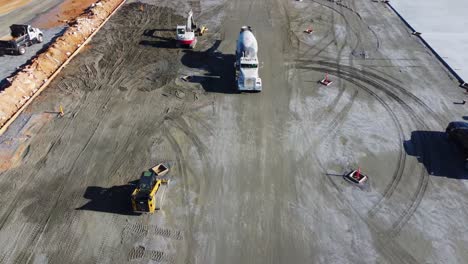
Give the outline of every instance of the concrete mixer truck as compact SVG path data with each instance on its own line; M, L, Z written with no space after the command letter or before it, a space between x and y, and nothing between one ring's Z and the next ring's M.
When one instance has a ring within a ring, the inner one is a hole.
M242 26L240 32L237 42L235 67L236 71L236 77L237 87L238 91L249 91L260 92L262 89L262 82L259 76L258 71L259 62L257 57L258 47L256 39L252 32L251 26Z

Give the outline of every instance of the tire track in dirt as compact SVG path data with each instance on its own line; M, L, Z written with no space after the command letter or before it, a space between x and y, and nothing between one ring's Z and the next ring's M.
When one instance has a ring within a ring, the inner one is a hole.
M395 113L390 107L389 105L384 102L381 98L374 95L374 98L378 99L379 103L383 106L390 115L394 124L397 128L399 145L398 152L398 157L396 167L393 174L391 178L390 184L385 187L383 194L377 204L382 204L384 197L390 197L398 185L403 175L405 167L406 159L406 155L404 152L402 147L404 142L404 134L402 126ZM359 44L357 44L354 48L349 57L350 66L344 67L350 69L355 69L354 62L355 50L357 49ZM379 47L379 41L377 36L375 36L377 40L377 50ZM374 214L371 209L368 214L372 217ZM357 13L357 14L362 22L361 16ZM376 213L378 207L374 207ZM358 35L360 33L356 32L354 33ZM354 4L354 1L351 2Z
M373 217L381 207L377 205L382 205L384 200L389 198L393 193L401 180L405 168L406 158L407 156L402 147L404 142L404 132L402 126L395 113L387 103L381 98L374 96L390 115L394 124L397 128L399 145L398 152L398 157L396 167L393 174L391 178L390 184L387 185L384 190L382 196L376 204L370 210L368 214ZM350 67L353 67L354 60L350 56L350 60L351 64Z
M136 65L138 61L142 60L142 52L134 52L133 53L134 49L127 49L123 48L119 50L124 54L116 58L111 71L107 71L103 72L104 76L101 76L101 82L94 84L94 87L99 87L98 89L104 85L109 86L116 86L120 85L125 78L122 77L126 66L128 63ZM101 251L101 255L98 256L98 260L104 258L106 253L105 251ZM109 100L106 100L102 106L97 109L104 107L108 104ZM112 94L117 90L110 89L106 89L111 92L108 94ZM142 24L139 31L143 30L146 24ZM112 217L112 222L115 222L115 217L116 216ZM128 55L133 56L131 59L128 59ZM123 148L124 147L129 144L124 144ZM103 242L105 243L106 236ZM103 243L102 247L106 246ZM134 76L138 78L138 75ZM57 261L63 263L65 262ZM101 120L105 118L101 118Z
M139 246L134 248L129 252L127 259L128 261L141 260L145 259L146 260L150 260L158 263L162 262L167 263L173 263L175 258L173 257L175 256L168 255L165 253L161 251L153 250L148 250L144 247L143 246Z
M343 107L334 117L330 123L326 127L325 131L327 131L325 135L313 141L309 145L311 146L304 153L301 158L297 161L295 166L291 169L291 174L296 174L298 169L301 168L301 163L306 162L309 158L308 153L312 152L320 142L326 142L327 138L334 134L351 109L359 93L358 90L354 90L353 94L352 94L350 99ZM322 112L320 116L323 118L328 113ZM308 133L300 126L304 135ZM337 99L339 100L342 98L340 97ZM315 119L318 120L323 120L321 119Z
M405 109L408 114L413 117L413 120L418 124L420 128L428 130L428 128L422 120L413 109L395 94L387 88L372 80L354 72L342 72L341 78L357 86L370 94L375 94L368 88L358 83L360 81L367 84L371 87L385 93L388 96L394 100ZM427 172L423 171L420 178L417 188L409 202L409 205L402 215L394 222L393 227L389 232L393 235L396 235L409 220L417 209L424 196L429 180L429 176ZM392 179L391 184L384 189L387 190L387 196L374 206L373 208L380 208L387 199L392 195L402 176L397 177ZM328 69L321 67L304 67L308 69L323 72L327 71L337 73L339 72L334 69Z
M420 176L420 180L414 196L410 200L410 205L401 216L393 225L392 231L392 235L398 234L417 209L422 200L428 184L429 182L429 174L423 170ZM423 120L425 119L417 114L412 108L396 95L390 92L382 86L379 85L375 82L367 80L367 83L380 90L383 91L406 109L409 114L413 117L413 121L417 123L419 127L425 130L429 130L429 128ZM419 105L432 114L431 116L440 124L443 122L439 116L423 102L418 98L403 88L389 81L385 81L398 89L398 90L412 99ZM396 187L392 186L389 190L388 196L373 207L373 215L375 215L376 211L382 206L384 201L390 197ZM356 72L353 72L348 75L349 77L356 76ZM363 80L363 78L357 78L359 79ZM376 79L381 79L380 77Z
M386 186L383 192L383 195L380 199L377 204L383 204L383 199L390 197L393 193L401 180L405 168L406 158L406 154L403 149L404 138L404 134L402 126L395 113L388 104L378 98L379 103L385 108L387 112L391 117L394 124L397 128L399 145L398 152L398 157L396 167L393 174L391 178L390 184ZM349 57L349 61L350 65L343 65L343 68L348 69L355 69L353 56L355 56L354 51L358 48L359 44L362 40L359 35L359 32L354 31L350 28L359 39ZM379 206L375 206L370 210L369 215L373 217L380 207ZM341 68L341 65L337 62L338 72ZM360 21L362 19L358 13ZM339 79L342 76L338 75ZM377 99L375 95L373 97ZM379 45L377 45L378 50Z
M91 116L98 121L93 131L76 158L67 174L72 174L76 169L76 164L85 153L89 152L87 149L91 144L97 133L101 124L101 120L105 120L108 113L100 109L106 108L117 89L109 89L109 86L115 86L121 84L125 79L124 75L127 62L138 66L138 62L143 59L143 51L131 52L135 50L125 48L125 45L119 45L115 42L116 38L107 38L109 43L116 43L116 51L121 52L111 59L104 57L105 61L99 59L92 61L91 65L84 64L76 78L71 78L70 83L83 77L83 86L65 83L65 88L73 87L76 89L85 89L86 95L81 99L81 103L74 115L68 118L69 120L58 135L58 139L55 140L48 153L56 146L61 145L60 140L64 133L63 132L72 121L76 119L76 115L82 109L91 109L95 111L86 111L87 115ZM21 253L17 258L17 262L22 263L28 259L31 259L35 247L40 241L41 236L46 228L51 216L56 210L57 206L63 206L63 203L58 204L61 199L64 184L70 182L62 179L62 188L58 188L58 199L50 199L55 202L48 214L43 214L41 222L33 229L30 238L22 242L23 244L32 245L33 247ZM76 245L72 237L62 233L58 236L66 240L59 246L63 251L61 255L55 255L51 258L57 263L66 263L70 256L71 251L76 251ZM89 96L91 91L98 91L105 90L97 97ZM77 220L71 215L64 217L73 224ZM48 154L46 154L43 161L40 164L44 167ZM142 31L146 24L142 23L139 27ZM99 64L106 64L111 67L103 67ZM139 39L140 33L138 33L136 38ZM107 69L101 72L100 68ZM127 52L128 55L121 54ZM72 199L71 203L77 199ZM70 204L65 201L65 205ZM80 180L86 181L85 178Z
M61 184L59 188L58 196L54 199L50 199L50 201L55 201L50 209L48 210L47 217L44 224L40 223L41 229L41 235L45 231L48 223L53 213L57 208L62 200L61 197L64 194L66 185L70 183L67 179L62 179ZM97 131L102 122L100 120L92 130L92 132L90 136L87 140L85 144L78 154L71 166L70 170L63 175L73 175L73 171L75 171L77 162L78 162L89 146ZM18 259L18 263L26 263L23 258L27 257L29 260L34 255L34 251L33 251L36 247L40 240L37 234L33 233L30 237L30 241L26 243L27 245L32 244L36 244L32 249L28 248L27 255L23 255L23 257ZM66 235L67 230L62 230L62 237L67 237L67 241L71 241L71 237ZM65 254L60 254L64 259L70 256L65 256ZM69 199L64 199L65 203ZM72 186L74 184L69 184ZM65 241L65 245L67 244Z
M60 132L56 133L56 136L54 140L52 140L52 143L46 152L40 160L36 163L35 168L37 170L41 168L44 164L47 158L47 156L53 149L60 140L62 136L64 131L71 123L70 121L65 124ZM16 207L17 209L17 204L20 197L19 196L15 196L11 202L10 205L6 211L5 215L4 213L0 219L0 231L3 229L6 222ZM27 183L31 181L31 180L34 176L34 173L30 172L29 174L23 182L23 184L19 187L18 192L22 194L27 186Z
M341 11L328 5L322 3L318 1L311 1L319 4L321 4L320 5L329 9L332 11L332 20L330 24L331 32L333 32L334 37L332 43L336 43L334 44L338 46L338 43L336 39L336 34L335 23L333 23L335 19L333 14L337 14L343 19L345 27L351 29L351 32L356 36L357 40L359 37L356 33L352 28L348 19L345 14ZM344 42L339 50L337 55L335 59L340 59L341 57L342 52L344 49L348 44L348 38L349 31L346 31L347 37L346 37ZM314 57L319 55L324 49L317 53L313 55ZM354 44L358 46L358 43Z
M337 5L343 9L350 11L354 16L347 18L345 13L335 8L330 5L326 4L321 1L316 1L314 0L312 1L329 8L333 10L342 16L345 22L345 26L349 28L352 31L356 38L356 43L350 54L354 54L362 42L362 37L358 30L355 29L350 22L349 19L353 19L358 18L356 23L360 29L364 32L368 29L372 34L372 35L376 40L376 46L375 50L378 50L380 46L380 41L377 35L362 19L362 18L358 12L344 4L340 3L342 2L329 1L336 5Z
M312 1L323 7L331 10L331 23L327 23L331 26L327 32L332 32L333 36L332 40L323 48L313 55L315 56L318 55L334 42L338 47L337 36L334 25L335 18L334 14L338 13L345 23L346 27L349 27L349 23L343 13L336 9L327 5L325 5L316 1ZM335 130L339 124L339 122L345 118L358 94L358 90L355 90L351 97L350 101L346 103L346 104L334 118L328 127L328 132ZM314 116L314 120L321 120L328 114L332 112L336 108L337 104L341 99L346 89L340 84L340 91L337 96L333 99L332 103L327 106L327 108L320 112L318 115ZM343 43L338 50L336 58L336 65L339 65L340 58L342 53L347 45L348 34L347 30L347 35ZM311 50L316 48L311 46L311 48L301 54L296 58L302 58ZM297 162L298 164L306 159L306 155ZM315 141L312 145L313 147L319 142ZM325 37L318 41L321 42L325 40ZM326 138L328 136L333 133L327 133ZM294 73L292 77L296 76L298 75ZM310 149L305 152L305 153L309 153ZM327 33L326 36L330 35L330 33ZM306 42L303 43L309 46ZM298 65L295 62L294 66ZM295 71L297 68L295 66Z
M62 179L62 183L58 190L60 190L57 199L52 199L48 201L56 201L49 211L49 213L42 218L39 223L35 225L32 233L28 235L28 238L25 243L25 237L21 235L22 243L25 244L32 244L35 246L30 247L26 250L21 252L21 254L16 258L15 263L26 263L32 258L35 249L39 243L41 238L43 234L46 229L52 214L59 204L60 198L65 188L65 184L69 182L65 179ZM92 134L88 139L82 150L80 151L71 168L68 173L63 174L63 176L68 175L72 172L74 168L76 163L88 147L97 130L101 122L99 121L93 130ZM73 233L71 237L64 234L62 237L68 237L60 246L61 248L66 250L72 248L73 245L68 243L73 239ZM62 259L56 263L64 263L65 259ZM72 223L77 220L73 218ZM71 201L75 201L75 199L71 199ZM77 198L81 195L79 195L75 198ZM38 212L37 215L41 215ZM103 120L104 118L98 119Z
M35 175L34 171L39 170L45 166L45 161L47 160L47 156L51 153L56 146L59 145L65 129L69 127L72 121L67 121L60 132L56 134L55 139L51 141L53 142L48 149L41 159L35 165L36 170L32 171L27 178L19 188L18 193L25 193L27 187L29 182L33 179ZM18 206L21 197L22 196L18 195L14 197L7 210L7 215L4 214L1 219L0 230L1 231L9 218ZM38 235L43 233L45 229L45 225L49 222L50 215L47 215L45 219L42 224L35 224L32 232L29 236L32 243L38 236ZM24 263L24 258L29 258L28 253L23 251L16 259L15 262L20 263ZM3 258L7 258L7 262L12 256L13 252L5 252ZM17 244L19 237L17 237L13 243ZM24 224L21 233L22 233L26 227ZM24 241L25 237L20 237ZM36 244L34 248L38 245Z
M295 32L291 29L292 21L296 21L296 17L292 19L288 11L287 4L282 2L278 4L281 8L281 14L284 16L285 20L286 29L288 37L284 40L288 42L286 45L283 45L283 53L287 54L288 52L289 51L285 48L287 47L291 47L297 49L299 48L300 44L300 39ZM300 19L304 21L304 18Z
M327 39L330 34L334 29L334 24L332 23L328 23L328 29L325 30L325 35L317 42L312 46L301 38L295 33L292 30L292 33L299 42L309 47L308 49L301 53L297 55L297 58L304 58L310 51L315 49L323 42ZM321 48L314 54L311 56L315 57L317 56L327 48L333 43L336 41L333 37L332 39ZM320 5L327 8L329 8L333 11L338 12L325 5ZM302 16L300 20L305 20L307 19L303 17ZM304 34L301 30L299 34ZM305 23L301 23L301 28L302 26ZM288 13L287 10L286 13ZM290 26L291 28L291 23Z
M182 191L183 195L183 200L188 202L190 200L189 196L190 194L190 190L188 182L189 169L185 165L185 156L181 146L179 144L175 137L172 134L166 125L163 130L163 134L166 139L169 143L171 147L175 157L176 161L176 168L181 178ZM190 216L189 207L185 207L187 208L186 214ZM190 229L192 225L190 223L189 228ZM191 230L188 231L191 233Z
M193 104L189 107L184 103L183 103L167 113L165 117L163 136L168 141L175 156L177 169L181 178L180 182L182 185L182 197L186 204L189 205L191 199L192 193L200 194L203 183L203 178L193 182L188 178L192 173L191 168L186 166L186 158L182 149L183 144L179 141L182 140L187 139L194 143L195 148L199 156L199 159L206 164L211 164L206 153L208 149L198 136L183 117L188 116L195 118L193 114L195 111L211 105L212 103L211 99L205 101L201 101ZM185 214L187 215L186 224L186 234L194 234L194 225L197 216L191 212L191 206L186 206ZM188 252L192 252L193 242L186 243ZM206 167L203 169L205 173L210 168ZM176 136L180 132L184 137ZM194 238L190 237L187 239L191 240ZM207 131L210 132L209 128ZM191 183L189 188L190 181Z
M332 32L333 37L331 41L313 55L314 57L318 55L331 45L333 42L338 48L337 35L334 25L335 18L334 14L336 13L340 15L340 17L344 20L346 28L350 27L350 26L344 14L338 10L334 8L327 6L315 1L312 1L319 4L323 7L331 9L331 22L329 23L330 27L325 36L320 39L319 43L325 40L330 34L328 32ZM317 119L320 120L327 112L331 112L336 107L336 103L340 100L344 93L345 88L340 84L340 91L338 95L330 105L327 109L322 112ZM341 55L348 44L349 32L350 31L346 31L346 37L344 41L338 50L337 55L335 59L338 66L341 59ZM309 49L296 57L298 58L303 58L310 50L315 49L316 44ZM305 42L302 42L308 46L310 45Z
M180 230L175 230L171 229L163 228L157 225L150 225L139 223L134 224L126 224L123 230L123 236L122 234L123 239L133 236L141 237L145 237L149 235L151 236L156 235L176 240L184 240L183 232Z
M206 145L203 142L193 131L193 130L184 119L183 117L179 117L179 118L172 120L172 127L174 127L178 129L183 132L186 136L186 137L190 139L196 148L198 154L202 160L206 159L206 153L208 149Z
M419 124L421 128L427 128L426 124L422 122L423 118L416 114L415 111L395 94L388 89L371 80L361 76L361 72L368 76L373 77L395 87L400 91L403 91L403 94L408 96L416 101L416 103L430 112L434 113L427 105L418 98L396 84L372 73L365 72L356 70L349 66L343 66L341 67L350 72L343 72L344 75L349 77L348 82L352 78L360 80L385 93L401 105L414 117L413 119ZM375 205L374 205L370 212L370 216L374 216L386 200L392 195L401 179L401 176L403 172L404 161L400 154L400 159L397 171L389 185L385 188L383 198ZM427 185L428 179L428 175L424 176L421 184L419 184L420 188L417 192L418 196L413 199L414 203L419 204L420 200ZM334 64L320 61L316 63L322 66L334 67ZM436 115L435 119L438 121L439 125L442 121ZM314 68L315 70L324 72L324 70L320 68ZM337 73L338 73L338 70L329 70ZM404 136L400 139L402 144ZM401 154L404 150L400 150ZM407 156L404 152L403 156ZM416 210L410 210L414 212ZM404 219L408 219L405 216Z
M391 237L385 234L380 228L369 221L366 217L362 216L359 212L348 199L344 196L343 191L337 183L329 177L326 177L326 179L338 192L334 194L337 200L341 201L354 211L356 217L360 219L364 223L368 226L371 233L375 235L374 242L379 250L383 255L390 263L413 264L418 264L419 262L408 252L403 248ZM314 152L315 159L322 171L322 175L326 175L327 171L325 167L320 162L318 157Z
M359 12L355 11L354 11L359 18L359 19L364 27L365 27L371 32L374 37L376 41L376 49L374 50L378 50L380 47L381 40L380 39L375 31L370 27L368 23L367 24L361 16ZM355 7L351 7L352 10L354 10L356 9L356 5L355 0L351 0L351 4Z
M102 241L100 244L99 248L98 253L95 259L96 259L94 263L96 264L100 264L105 262L104 261L106 260L106 252L110 249L106 248L109 246L107 246L109 242L109 236L104 236ZM116 221L111 221L114 222ZM111 254L114 255L116 254Z
M401 147L399 150L399 157L397 167L394 174L392 178L394 179L389 187L384 192L387 196L391 194L396 187L403 173L404 164L406 156ZM320 3L323 6L327 7L331 9L342 16L345 22L346 28L351 30L358 39L355 45L354 50L356 50L361 40L358 32L354 31L347 19L345 18L345 14L336 9L324 4ZM401 126L392 110L388 107L386 111L390 111L392 118L399 129L399 140L402 146L404 136L402 131ZM341 57L341 53L346 43L345 42L340 50L339 50L337 58L338 60L335 65L337 70L336 72L338 77L340 77L340 72L341 66L339 62ZM349 30L347 30L347 40L349 37ZM352 56L350 59L351 64L353 64ZM325 112L324 110L321 115L319 114L321 118ZM334 102L336 105L336 101L340 98L336 98ZM349 66L353 68L353 65ZM342 94L342 91L339 93ZM314 1L318 3L320 2ZM334 26L333 31L334 33Z
M338 191L335 195L337 196L337 200L343 201L348 207L352 209L355 213L356 218L359 218L361 222L365 223L369 228L371 232L375 237L373 241L378 245L379 250L386 258L390 263L418 264L419 262L408 252L397 243L394 239L395 234L390 231L385 231L380 228L371 222L364 216L360 214L359 210L355 208L351 202L344 196L343 191L337 183L329 177L326 177L327 181ZM326 176L326 168L321 164L319 158L315 153L315 159L319 165L322 170L322 174ZM359 239L359 235L357 232L353 232L353 234L357 234ZM377 95L376 95L379 99L384 100Z
M378 50L380 46L380 41L377 34L376 35L375 31L370 28L368 24L366 24L359 13L353 8L345 4L344 4L340 1L328 0L328 2L330 2L343 8L349 11L355 15L351 18L355 18L357 17L358 19L357 23L360 29L369 30L375 39L376 43L376 47L375 50ZM354 54L357 49L362 42L361 34L359 34L358 30L356 30L352 27L349 28L353 31L357 38L357 44L353 50L352 49L352 54ZM320 4L327 6L329 6L322 3ZM351 1L352 4L354 4L354 1ZM343 17L345 16L343 13Z
M392 239L396 234L391 231L383 231L372 223L355 208L354 207L351 202L346 199L343 194L343 191L331 177L326 177L328 181L338 192L337 196L344 196L342 197L337 197L340 201L344 201L355 213L358 218L367 225L374 234L376 234L376 241L379 246L379 248L392 263L401 263L414 264L418 263L411 255L402 248ZM383 105L386 110L392 115L395 115L391 107L386 103L384 99L362 84L350 78L345 78L346 81L353 82L359 88L368 93ZM315 152L313 152L315 159L322 170L322 174L326 176L326 168L321 164L320 160ZM359 239L359 235L356 231L352 233ZM398 221L394 223L404 223ZM410 214L406 215L410 217ZM388 236L389 233L392 236Z
M443 127L448 121L441 117L431 108L423 101L400 85L399 84L380 76L372 72L364 70L360 70L352 67L344 65L340 65L340 67L346 69L348 73L352 76L356 75L357 76L369 76L368 80L372 78L383 83L387 85L387 90L391 90L394 88L405 96L409 96L412 100L426 111L429 112L431 117L435 119L438 124ZM332 63L321 61L310 61L317 64L328 67L337 67ZM395 94L393 98L398 98ZM380 88L384 91L385 89Z
M346 117L350 110L358 94L358 90L354 90L349 101L330 123L327 130L329 133L326 135L331 135L342 122ZM325 140L320 140L325 143Z

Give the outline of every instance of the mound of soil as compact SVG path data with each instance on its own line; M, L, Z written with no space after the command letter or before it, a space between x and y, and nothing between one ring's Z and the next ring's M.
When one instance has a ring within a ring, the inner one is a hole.
M81 47L84 43L99 27L114 10L121 4L123 0L101 0L90 7L86 12L79 16L73 24L45 51L32 60L30 64L25 67L13 77L9 78L10 85L0 92L0 128L4 125L39 89L64 63L68 61L70 56Z

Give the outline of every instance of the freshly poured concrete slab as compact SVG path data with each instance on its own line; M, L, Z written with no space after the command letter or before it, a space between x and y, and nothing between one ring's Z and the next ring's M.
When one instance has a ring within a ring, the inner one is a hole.
M422 36L432 47L450 66L464 81L468 81L468 20L466 16L468 12L468 2L463 0L453 0L449 1L441 0L416 0L412 1L398 0L394 0L390 3L410 25L417 31L422 33Z

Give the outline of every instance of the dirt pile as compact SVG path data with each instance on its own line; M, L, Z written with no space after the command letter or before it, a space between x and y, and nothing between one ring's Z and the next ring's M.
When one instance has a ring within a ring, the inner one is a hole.
M103 23L108 17L124 0L102 0L93 4L81 15L74 21L61 37L60 37L44 52L33 59L30 64L25 67L14 76L8 79L9 84L5 89L0 92L0 127L3 127L8 120L39 90L63 64L67 62L70 58L84 43Z

